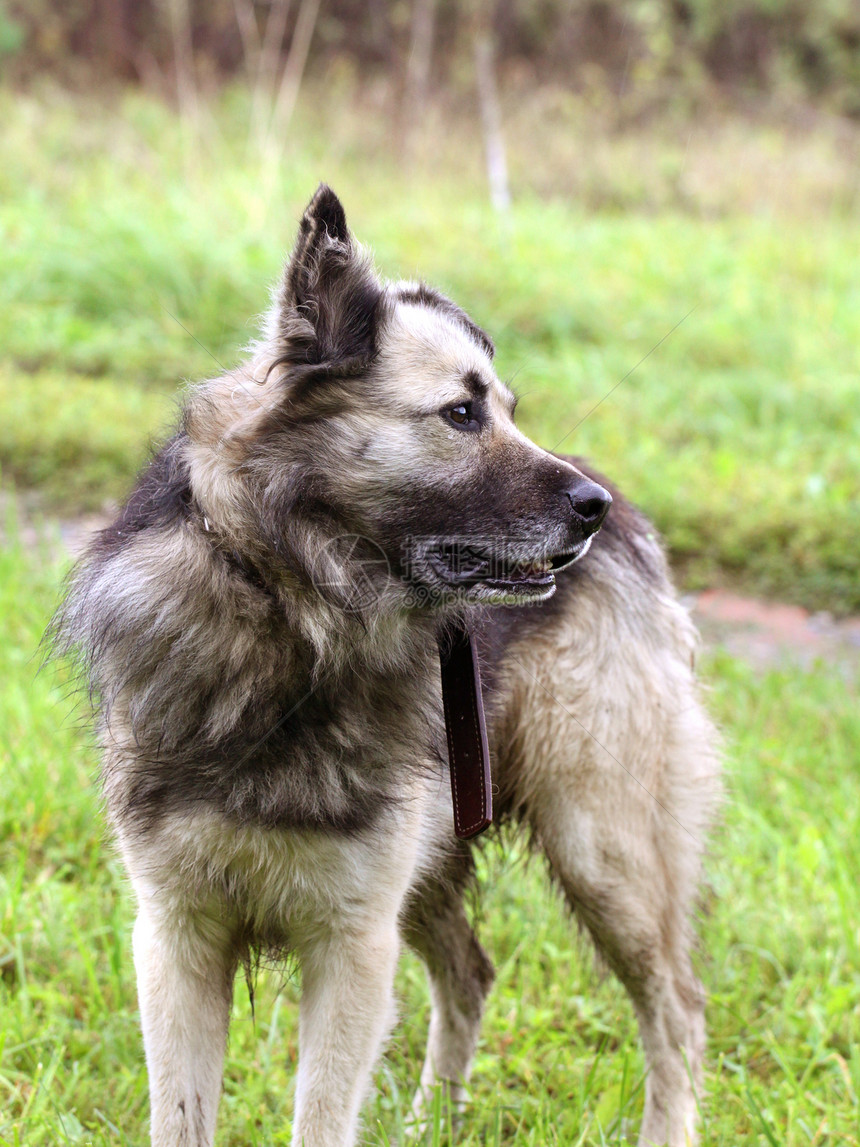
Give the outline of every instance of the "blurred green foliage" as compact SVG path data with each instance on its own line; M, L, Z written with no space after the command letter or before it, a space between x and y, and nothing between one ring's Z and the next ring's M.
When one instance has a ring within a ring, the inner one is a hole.
M0 67L2 67L4 58L14 55L20 51L26 39L26 32L20 23L9 13L7 3L3 0L0 4Z

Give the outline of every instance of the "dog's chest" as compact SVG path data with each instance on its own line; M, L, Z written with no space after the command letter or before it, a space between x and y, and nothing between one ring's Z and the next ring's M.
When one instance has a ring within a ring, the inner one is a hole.
M413 672L384 675L352 673L302 687L294 682L288 690L275 689L253 699L228 732L213 741L178 735L174 744L159 743L155 759L122 760L113 766L108 752L105 781L114 821L151 826L176 813L206 809L238 827L289 830L312 829L349 835L369 829L384 811L398 805L411 775L444 772L444 728L437 680L420 664Z
M213 809L166 817L148 840L119 831L120 843L128 868L140 890L141 882L157 888L159 902L172 914L221 922L231 933L265 949L295 947L309 928L347 926L351 916L372 920L392 897L399 902L415 873L433 866L450 833L450 796L443 779L433 780L426 771L405 779L399 804L384 812L372 827L354 834L235 825Z

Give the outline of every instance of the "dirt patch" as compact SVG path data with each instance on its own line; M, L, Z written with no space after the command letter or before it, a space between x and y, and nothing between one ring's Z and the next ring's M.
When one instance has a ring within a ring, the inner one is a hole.
M798 606L759 600L716 589L688 596L684 599L699 628L706 646L723 647L734 655L763 668L774 667L789 663L811 669L818 662L833 664L853 673L860 669L860 618L835 619L827 612L812 613Z

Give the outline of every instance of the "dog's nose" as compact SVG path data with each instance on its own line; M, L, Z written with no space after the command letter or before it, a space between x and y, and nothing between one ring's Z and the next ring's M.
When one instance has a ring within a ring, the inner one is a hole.
M582 531L584 538L588 538L600 528L612 503L612 498L608 491L598 484L587 479L578 479L567 492L574 516Z

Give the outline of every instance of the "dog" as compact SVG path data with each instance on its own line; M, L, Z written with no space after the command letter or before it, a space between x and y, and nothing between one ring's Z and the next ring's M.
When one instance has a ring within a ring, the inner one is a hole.
M60 648L77 656L94 697L106 809L139 906L132 939L150 1092L152 1147L212 1145L236 968L260 953L292 953L302 966L299 1061L292 1135L297 1147L350 1147L359 1133L360 1108L393 1016L392 985L401 939L424 959L433 1003L427 1050L415 1104L416 1118L437 1085L461 1109L492 968L462 904L473 877L472 844L454 835L438 647L455 621L471 631L482 670L497 822L521 826L546 859L561 891L632 999L648 1066L640 1143L679 1146L693 1141L704 1044L704 994L691 966L692 926L702 854L719 796L719 742L698 694L693 667L696 634L671 585L660 543L650 522L585 465L542 450L516 428L513 395L493 372L493 342L456 304L421 282L383 283L350 232L340 200L323 184L312 198L261 331L242 366L190 389L177 433L150 462L115 521L97 535L74 571L52 630Z

